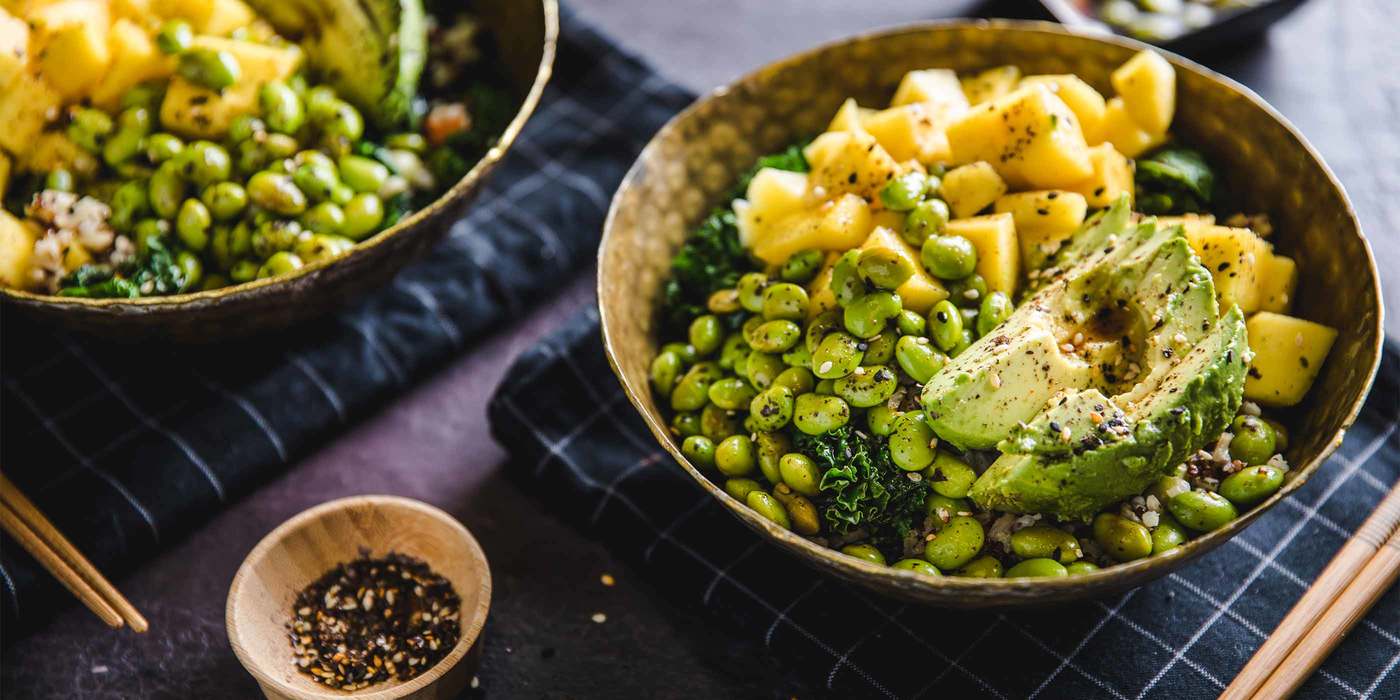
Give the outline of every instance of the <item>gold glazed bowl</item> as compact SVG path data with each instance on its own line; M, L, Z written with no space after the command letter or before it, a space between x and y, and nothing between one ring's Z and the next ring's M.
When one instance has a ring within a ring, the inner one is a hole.
M496 143L463 178L429 206L415 211L390 228L355 246L347 255L305 266L291 274L209 291L168 296L131 299L68 298L0 288L0 300L22 312L66 327L108 337L136 339L157 338L202 342L247 335L288 326L294 322L322 315L360 294L386 283L399 269L431 249L464 214L490 172L498 165L540 100L552 71L559 29L558 0L474 0L472 7L487 33L495 37L517 112Z
M1170 55L1178 76L1178 109L1173 129L1181 139L1204 148L1224 173L1245 212L1267 212L1273 220L1275 245L1301 263L1297 315L1337 327L1340 333L1308 399L1285 416L1294 438L1285 456L1294 467L1280 492L1223 528L1167 553L1080 576L1055 579L1007 579L935 578L873 565L811 542L768 521L728 495L683 456L648 385L649 363L658 348L656 313L670 260L688 233L758 157L819 133L845 97L854 96L863 104L885 104L905 71L937 67L966 71L1013 63L1028 73L1074 73L1107 92L1110 71L1146 45L1128 39L1080 35L1054 24L1004 21L956 21L913 25L839 41L769 65L698 101L663 128L639 156L613 200L599 255L600 316L606 351L623 388L657 439L695 481L750 527L818 569L874 591L921 603L967 607L1037 604L1104 595L1156 579L1220 545L1303 484L1338 445L1357 414L1378 367L1382 340L1382 308L1374 259L1343 188L1301 133L1251 91L1192 62Z

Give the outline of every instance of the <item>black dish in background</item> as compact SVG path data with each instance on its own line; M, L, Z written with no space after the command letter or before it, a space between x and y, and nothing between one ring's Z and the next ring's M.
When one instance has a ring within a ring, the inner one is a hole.
M1149 42L1183 55L1197 56L1214 52L1253 38L1300 6L1306 0L1274 0L1249 8L1234 12L1211 24L1164 42ZM1061 23L1071 27L1092 28L1123 34L1107 24L1087 15L1075 6L1075 0L1040 0L1041 4Z

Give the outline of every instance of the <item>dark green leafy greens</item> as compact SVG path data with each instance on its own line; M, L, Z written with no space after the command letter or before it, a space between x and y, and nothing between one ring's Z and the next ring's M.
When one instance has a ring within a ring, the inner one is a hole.
M143 288L147 288L145 294L172 294L181 291L186 279L183 269L176 263L174 254L157 238L152 237L146 240L147 249L134 264L117 268L107 265L89 264L80 267L60 282L59 296L95 298L135 298L141 296Z
M1208 210L1216 198L1216 177L1212 168L1200 152L1189 148L1169 147L1164 148L1136 161L1136 193L1137 209L1148 214L1175 214L1198 213Z
M796 449L813 460L823 471L819 489L826 502L821 513L830 532L842 534L863 528L876 541L892 548L901 541L906 533L923 522L925 515L925 499L929 491L926 482L913 480L893 463L884 439L845 427L815 437L800 433L793 439Z

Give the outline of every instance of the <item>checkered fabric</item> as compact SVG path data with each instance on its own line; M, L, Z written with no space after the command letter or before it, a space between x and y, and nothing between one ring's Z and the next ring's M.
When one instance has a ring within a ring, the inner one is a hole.
M703 607L717 623L764 644L835 697L1188 699L1216 697L1399 476L1400 347L1390 345L1370 401L1335 456L1300 490L1219 549L1166 578L1110 599L1034 611L987 612L928 609L887 600L818 574L744 526L689 478L657 445L621 390L604 357L595 310L591 310L519 358L489 407L495 438L514 452L513 474L631 559L678 605ZM1387 593L1300 691L1300 698L1400 698L1400 586Z
M692 98L573 19L567 15L554 77L541 105L474 207L430 258L405 270L391 285L335 316L274 337L208 347L116 346L43 328L6 309L0 346L1 467L103 571L119 575L193 527L451 357L591 264L612 190L653 132ZM6 539L0 555L0 627L8 637L44 622L56 605L72 605L72 599L21 549Z

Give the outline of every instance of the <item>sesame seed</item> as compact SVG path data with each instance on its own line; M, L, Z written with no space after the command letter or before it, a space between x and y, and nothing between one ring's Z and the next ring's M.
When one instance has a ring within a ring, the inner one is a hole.
M823 374L830 372L834 365L832 361L828 360L821 363L818 368L818 371Z
M1296 333L1294 341L1295 346L1301 348L1304 344L1304 339L1302 333Z
M611 574L603 573L600 578L601 583L605 586L610 587L615 585L615 578Z
M601 624L607 621L607 617L604 613L600 612L595 612L591 617L591 619L594 623Z
M991 385L995 388L1000 388L1002 385L1002 380L999 373L993 373L990 378Z

